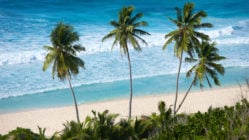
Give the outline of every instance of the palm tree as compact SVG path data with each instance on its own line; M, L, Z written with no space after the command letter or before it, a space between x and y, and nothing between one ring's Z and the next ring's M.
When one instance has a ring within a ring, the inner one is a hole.
M138 41L140 41L145 44L147 45L146 41L139 36L142 35L151 35L145 31L138 29L138 27L143 26L148 26L147 22L143 21L138 21L143 17L143 13L138 13L133 16L132 13L134 11L134 7L130 6L127 7L123 7L121 11L119 12L118 21L111 21L110 23L114 28L112 31L102 38L102 42L110 38L114 38L114 43L113 41L112 49L115 45L119 44L121 52L122 53L124 53L124 55L127 55L129 65L130 81L130 91L129 110L129 120L131 117L132 95L132 74L130 56L128 46L128 44L132 45L135 50L137 51L141 51L141 49L140 45Z
M174 115L176 111L176 106L178 98L179 77L180 75L183 53L185 52L190 56L192 57L194 55L196 48L200 44L199 40L209 40L209 36L203 33L196 31L196 29L199 29L205 27L212 27L212 23L202 23L200 20L208 15L203 11L200 11L196 13L193 12L194 7L194 3L186 3L184 6L183 11L179 8L175 8L177 16L177 20L170 18L169 18L177 27L177 29L165 35L165 39L167 40L163 46L163 49L167 49L166 48L170 43L175 42L174 48L174 52L176 56L179 60L178 73L177 72L176 87L176 91L174 107Z
M193 72L194 74L194 78L192 82L183 99L179 105L176 111L177 112L178 112L186 98L192 87L192 86L197 84L198 82L201 89L203 86L203 80L206 79L209 86L210 87L212 87L212 84L209 78L210 76L212 80L213 79L214 84L220 86L220 82L218 76L218 74L224 75L225 71L224 67L220 64L216 63L218 62L225 59L225 57L221 56L218 54L218 50L215 46L216 44L214 43L202 42L201 46L197 49L198 59L196 59L192 57L186 57L185 60L187 62L194 62L196 63L186 74L187 77L190 77Z
M52 69L52 77L54 80L54 76L57 72L57 76L60 80L65 81L63 80L67 79L69 83L69 86L71 90L74 101L77 119L78 122L80 122L78 108L76 99L71 83L71 75L76 76L79 72L79 67L85 68L84 67L84 61L77 57L76 53L81 51L85 51L85 48L80 45L74 45L73 43L79 40L79 36L77 32L73 31L73 27L62 23L58 23L50 35L52 46L44 46L44 47L48 52L45 58L45 60L43 66L43 71L48 70L46 69L50 66L49 65L53 64Z

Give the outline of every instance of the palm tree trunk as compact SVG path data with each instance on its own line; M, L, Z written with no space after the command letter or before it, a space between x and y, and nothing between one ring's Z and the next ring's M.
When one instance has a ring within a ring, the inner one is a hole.
M194 83L194 80L193 80L190 86L185 94L185 95L178 107L179 108L177 108L175 113L177 113L181 107L186 98L190 91Z
M67 77L71 91L74 101L75 107L76 112L77 122L80 123L79 114L78 107L76 99L75 94L72 87L70 79L70 78L67 74Z
M179 64L177 77L176 84L176 92L175 96L174 109L174 117L176 113L176 108L178 97L178 92L179 84L179 80L181 68L182 62L183 50L182 48L181 53L179 60Z
M129 66L130 80L130 93L129 108L129 112L128 119L132 118L131 117L132 103L132 74L131 65L129 52L127 47L127 55Z

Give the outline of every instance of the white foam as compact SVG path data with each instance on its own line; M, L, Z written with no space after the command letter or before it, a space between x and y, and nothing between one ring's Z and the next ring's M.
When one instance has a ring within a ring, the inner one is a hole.
M233 37L229 38L225 38L219 39L214 39L217 44L228 45L234 45L232 44L236 45L241 44L241 45L245 44L243 45L248 44L249 44L249 37Z
M4 53L0 55L0 66L5 65L11 65L22 64L31 63L38 60L39 61L43 61L45 56L45 52L43 51L37 51L39 52L33 51L19 51L21 52L16 52Z
M12 34L8 34L7 38L15 38L18 40L7 42L3 40L0 50L1 51L0 58L0 66L7 65L12 65L21 64L32 63L36 61L43 61L46 54L45 50L42 50L42 46L49 43L49 36L21 36L17 38ZM201 30L199 31L210 35L211 39L215 41L219 44L227 45L236 44L249 44L249 34L248 36L249 28L249 20L243 20L228 26L216 29L212 28L208 30ZM79 26L79 31L83 30L87 34L81 34L79 43L86 48L86 52L79 53L81 55L88 54L92 54L106 52L110 52L112 47L113 39L108 40L104 42L101 41L102 37L112 30L105 27L101 27L92 25L94 27L88 28ZM141 43L141 47L143 48L158 47L162 47L165 42L166 41L164 37L166 33L150 32L152 34L147 36L142 36L148 44L148 46ZM113 51L120 51L119 45L113 47ZM93 28L97 30L90 31ZM17 50L24 48L26 50Z
M227 27L215 30L205 31L200 31L210 36L210 38L215 39L216 38L228 36L232 35L232 34L234 30L232 26L229 26Z

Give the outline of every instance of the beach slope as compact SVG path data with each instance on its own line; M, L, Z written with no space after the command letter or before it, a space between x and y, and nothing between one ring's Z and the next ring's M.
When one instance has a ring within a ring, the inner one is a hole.
M51 135L55 132L61 131L63 128L63 123L76 119L75 114L74 106L66 106L68 107L53 108L41 109L19 112L4 114L0 114L0 134L5 134L14 129L18 127L28 128L35 132L38 132L38 126L46 129L46 135ZM247 86L237 87L221 88L217 88L199 91L197 91L190 93L182 107L179 113L191 113L199 111L204 112L211 106L214 107L220 107L233 105L240 100L243 96L249 100L249 94ZM79 109L81 121L83 121L86 116L92 115L91 111L94 110L98 112L101 112L107 109L112 113L120 114L120 118L127 118L128 112L128 99L117 99L115 100L110 100L101 102L89 103L80 105ZM173 104L174 100L174 94L161 94L157 95L153 95L134 97L133 104L132 115L134 116L149 115L154 112L158 112L157 107L159 101L165 101L167 107ZM180 94L179 99L183 99L183 94Z

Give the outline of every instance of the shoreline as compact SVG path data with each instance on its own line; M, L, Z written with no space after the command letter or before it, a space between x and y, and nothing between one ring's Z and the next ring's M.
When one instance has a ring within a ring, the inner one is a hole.
M54 132L63 130L63 123L66 123L66 121L76 120L74 106L64 106L66 107L48 108L31 110L19 112L8 113L4 114L0 114L0 134L5 134L12 130L16 129L17 126L30 129L35 132L39 132L37 126L39 126L46 129L46 135L52 135ZM243 93L245 98L249 99L249 90L247 86L243 85L244 86L220 87L211 89L201 90L190 92L179 113L193 113L198 111L205 112L210 106L215 107L222 107L225 105L229 106L233 105L241 99L241 93ZM128 98L123 98L119 99L115 99L103 101L88 103L79 105L80 118L83 122L86 116L92 116L92 110L95 110L97 112L102 112L107 109L110 113L114 113L120 114L117 120L121 118L127 118L128 110ZM166 103L166 107L170 107L170 106L174 101L174 94L159 94L155 95L134 96L132 104L132 116L151 115L151 113L158 113L157 105L159 101L163 101ZM181 92L179 95L179 99L182 99L183 95Z
M12 114L26 112L41 110L65 108L70 107L74 107L73 104L73 98L72 101L71 105L60 105L56 106L42 107L29 108L25 109L9 110L4 112L0 112L0 116L6 114ZM218 87L218 86L211 88L207 87L207 88L200 89L200 88L195 89L191 89L190 93L188 94L196 93L207 92L213 90L219 90L233 88L231 89L238 88L238 90L240 86L238 85L225 85L227 86ZM128 100L129 97L128 96L126 97L115 97L107 99L103 99L92 101L88 101L84 103L78 103L78 106L92 104L104 103L116 101ZM133 95L133 98L147 98L154 97L171 96L176 94L172 92L166 92L164 93L159 93L147 94L143 95L141 94L137 95ZM183 96L181 95L185 93L183 93L182 90L179 90L179 96ZM245 87L247 85L245 84L241 84L241 87ZM127 107L128 109L128 104ZM173 102L172 103L173 105Z
M12 97L3 99L0 99L0 114L6 114L16 112L20 112L40 109L53 108L58 108L73 105L73 102L71 94L67 94L70 92L67 85L65 85L65 89L52 90L50 91L32 94L28 94L21 96ZM74 89L77 98L78 104L86 104L91 103L108 101L121 99L128 98L129 93L128 88L128 80L122 80L120 81L104 83L97 83L95 84L75 86ZM171 81L174 80L175 82L175 74L170 74L168 75L159 75L150 77L134 79L134 83L133 87L134 91L134 97L146 96L162 94L170 94L175 92L175 83ZM218 88L234 87L239 86L239 83L243 85L245 84L245 80L249 72L249 67L227 67L226 72L226 76L221 77L222 87L213 87ZM182 73L181 86L179 92L185 91L188 87L189 81ZM191 92L200 91L199 87L193 87ZM203 90L209 90L208 86Z

